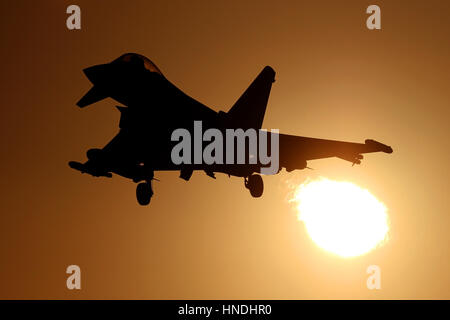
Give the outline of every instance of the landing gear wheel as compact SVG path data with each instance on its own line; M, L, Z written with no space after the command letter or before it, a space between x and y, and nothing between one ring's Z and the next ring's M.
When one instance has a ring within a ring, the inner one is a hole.
M137 200L140 205L144 206L149 204L153 193L152 189L151 184L150 182L145 182L138 184L136 190L136 194Z
M258 198L262 196L264 188L263 181L261 176L256 174L253 174L245 179L245 187L249 189L250 192L253 197Z

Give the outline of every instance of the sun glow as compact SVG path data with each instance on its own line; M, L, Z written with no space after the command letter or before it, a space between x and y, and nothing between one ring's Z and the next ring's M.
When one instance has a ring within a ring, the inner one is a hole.
M386 206L367 190L349 182L329 180L323 177L317 180L307 181L297 188L291 201L295 202L298 210L298 220L303 221L311 239L320 247L328 251L343 257L354 257L367 253L386 241L388 236L389 224Z

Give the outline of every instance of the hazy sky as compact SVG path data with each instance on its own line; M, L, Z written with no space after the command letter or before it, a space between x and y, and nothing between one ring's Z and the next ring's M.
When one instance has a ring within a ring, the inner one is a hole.
M4 1L0 2L2 115L0 124L2 148L1 164L0 267L0 298L47 298L234 299L327 299L450 298L450 203L449 198L450 40L450 4L443 1L77 1ZM121 177L93 178L68 168L68 160L84 161L86 149L104 146L118 131L119 114L110 98L83 110L74 105L91 86L81 71L85 67L111 61L126 52L139 52L154 61L168 79L192 97L216 110L228 110L265 64L273 67L277 73L263 127L280 129L283 133L359 142L371 137L394 147L394 154L368 154L360 167L338 159L313 161L308 164L315 169L264 177L265 193L261 199L251 198L241 179L218 174L216 181L197 171L188 183L175 172L156 173L155 194L149 207L140 207L135 200L135 184ZM358 258L344 259L323 251L310 239L289 200L289 186L317 176L350 181L370 191L388 206L391 223L390 241L382 247ZM82 30L70 31L66 28L66 6L76 3L82 8ZM82 291L66 290L66 266L74 264L82 267ZM381 267L383 289L371 291L366 288L366 268L373 263ZM366 28L366 7L377 3L381 9L381 30L371 31Z

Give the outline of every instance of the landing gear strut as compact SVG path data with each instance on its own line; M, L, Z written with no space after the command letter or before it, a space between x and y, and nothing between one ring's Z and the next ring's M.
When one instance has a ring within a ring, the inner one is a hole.
M148 182L143 182L138 184L136 190L136 195L138 203L143 206L148 205L150 202L153 192L152 188L151 181L146 181Z
M261 176L256 174L253 174L245 178L244 182L246 187L250 192L253 197L258 198L262 196L264 188L263 181Z

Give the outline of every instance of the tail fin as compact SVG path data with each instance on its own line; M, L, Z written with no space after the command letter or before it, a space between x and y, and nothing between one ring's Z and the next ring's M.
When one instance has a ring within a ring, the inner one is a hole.
M247 129L249 128L260 129L262 125L271 88L272 84L275 80L275 71L270 66L266 66L237 101L229 111L228 115L233 124L237 128Z

